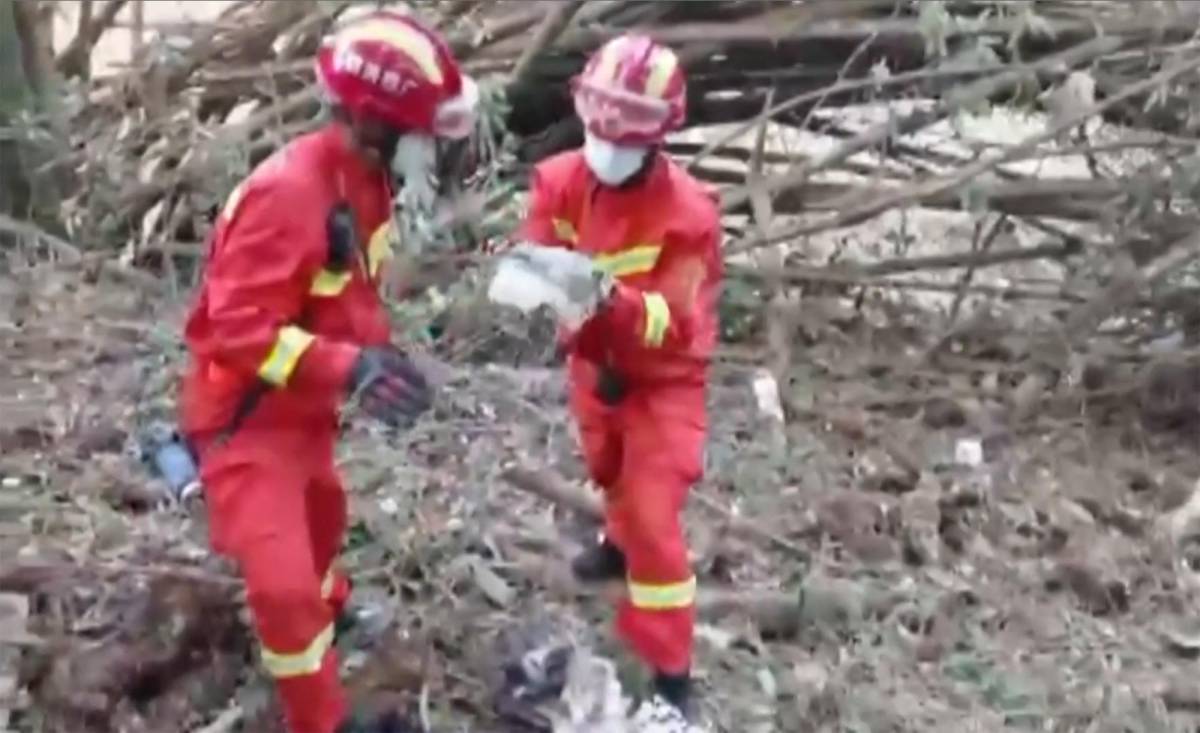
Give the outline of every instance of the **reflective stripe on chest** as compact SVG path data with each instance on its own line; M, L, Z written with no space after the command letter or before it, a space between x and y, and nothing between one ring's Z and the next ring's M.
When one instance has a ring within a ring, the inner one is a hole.
M615 277L631 276L650 272L655 268L662 249L661 245L647 244L640 244L616 252L600 254L593 256L593 261L596 266Z
M378 277L385 262L393 257L393 241L395 230L393 220L389 219L376 229L369 239L367 251L367 267L370 278L374 280ZM352 280L353 270L339 271L321 269L314 278L309 290L310 295L316 297L335 297L340 295Z
M607 252L593 255L592 259L596 266L614 277L622 277L643 274L653 271L661 254L662 246L658 244L641 243L633 245L614 252ZM561 239L574 245L579 245L579 237L576 228L569 220L555 217L552 222L556 235Z

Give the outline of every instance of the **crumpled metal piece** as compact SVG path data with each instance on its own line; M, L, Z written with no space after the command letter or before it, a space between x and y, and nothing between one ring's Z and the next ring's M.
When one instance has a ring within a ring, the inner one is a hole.
M559 619L552 616L540 616L521 625L505 630L495 641L494 654L499 663L499 674L495 682L493 705L498 716L515 730L553 733L553 722L546 712L547 708L557 704L567 683L567 670L574 655L575 644L571 636Z
M566 684L568 667L574 651L570 645L537 647L503 668L504 681L494 700L495 709L498 715L507 722L524 726L529 729L549 733L553 731L553 722L540 708L558 699Z
M515 246L502 257L489 289L487 297L494 302L515 306L527 312L544 305L552 309L565 327L576 327L591 317L612 292L615 282L607 272L595 266L589 256L563 248L524 243Z

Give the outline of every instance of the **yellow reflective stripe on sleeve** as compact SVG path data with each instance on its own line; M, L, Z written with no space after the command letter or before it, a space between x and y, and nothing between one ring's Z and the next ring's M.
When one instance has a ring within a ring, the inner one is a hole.
M331 623L320 632L306 648L299 652L288 654L273 651L263 646L261 653L264 667L274 678L287 678L314 674L319 671L325 655L331 647L334 639L334 625Z
M694 604L696 598L697 584L696 578L693 576L686 581L669 584L644 584L628 580L629 597L633 606L641 609L652 610L664 610L686 608Z
M265 381L278 387L284 386L295 369L301 357L314 340L314 336L296 326L287 326L282 328L270 353L258 370L258 375Z
M389 219L372 234L368 246L368 271L372 278L377 276L383 263L393 257L393 245L392 240L395 229L393 222Z
M619 252L602 254L593 257L593 261L596 266L614 277L620 277L647 273L653 270L661 253L661 246L655 245L639 245Z
M657 348L662 346L668 329L670 325L671 316L669 307L666 300L661 294L654 292L643 293L643 300L645 308L645 324L644 341L647 346Z
M552 221L556 236L563 241L571 243L577 243L578 239L577 232L573 224L565 219L555 218Z
M377 276L383 263L393 258L394 254L392 242L394 227L390 221L375 231L370 240L368 247L368 270L372 278Z
M352 271L336 272L322 269L314 278L309 291L311 295L319 297L334 297L342 293L352 278Z
M336 579L336 571L332 565L324 576L321 583L320 592L322 600L328 600L332 596Z

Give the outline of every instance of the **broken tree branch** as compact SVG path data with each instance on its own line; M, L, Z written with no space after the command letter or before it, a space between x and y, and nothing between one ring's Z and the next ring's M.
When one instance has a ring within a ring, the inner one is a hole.
M920 202L932 196L944 193L967 183L978 176L1030 151L1078 125L1129 98L1156 88L1182 75L1200 68L1200 56L1194 56L1177 63L1142 81L1129 86L1120 92L1082 109L1074 110L1042 133L1030 136L1017 145L1007 148L995 157L982 159L951 174L923 184L915 184L910 191L894 193L873 201L857 203L849 201L830 203L831 207L845 204L836 216L823 222L793 227L765 239L749 240L731 249L735 252L785 241L796 237L839 228L868 220L895 207Z
M80 9L78 29L74 37L57 57L55 65L58 72L68 78L76 76L89 77L90 61L93 49L100 38L114 23L117 16L129 0L109 0L94 18L92 12L92 0L85 0L85 4Z
M29 223L17 220L0 213L0 230L9 233L43 243L58 255L71 264L80 264L88 259L79 249L70 243ZM100 262L100 268L105 272L115 277L138 285L152 292L163 292L163 283L146 273L127 267L115 262L105 260Z
M511 466L502 472L500 478L515 488L540 497L571 510L586 518L602 520L604 515L602 499L598 494L574 487L560 477L548 471L535 471ZM744 519L736 516L718 502L694 490L692 494L704 507L724 518L732 531L747 538L762 541L787 552L804 561L808 561L809 555L807 550Z
M575 512L583 517L599 521L603 520L603 507L601 498L595 493L576 488L560 478L543 471L534 471L517 467L511 467L502 472L501 478L514 487L542 498Z
M772 195L802 184L813 174L837 166L854 155L880 145L890 139L912 134L939 122L961 110L975 106L1015 87L1032 74L1056 72L1061 73L1087 63L1099 56L1118 50L1126 43L1122 38L1102 37L1085 42L1063 52L1042 59L1032 64L1013 67L992 76L957 89L931 109L916 110L908 115L876 125L805 166L764 183L765 190ZM733 192L723 199L723 209L728 210L739 205L749 197L749 190Z
M568 0L560 3L545 17L514 67L511 77L511 83L518 84L526 81L535 61L542 52L553 43L566 28L583 4L582 0Z

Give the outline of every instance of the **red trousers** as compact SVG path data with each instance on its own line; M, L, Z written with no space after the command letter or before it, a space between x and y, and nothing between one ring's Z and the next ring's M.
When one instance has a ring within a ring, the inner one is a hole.
M249 605L261 645L263 665L275 679L290 733L333 733L346 714L346 702L338 677L338 660L333 644L334 621L348 597L349 583L334 566L346 526L346 497L333 463L334 434L331 427L308 432L291 428L285 430L243 429L221 446L196 439L209 516L211 542L215 550L236 560L245 581Z
M597 400L587 371L575 368L570 403L578 424L583 453L592 479L605 491L606 535L626 556L628 592L618 608L617 632L639 657L656 672L675 675L690 669L694 632L695 579L690 566L681 516L690 487L702 477L706 422L704 388L695 386L665 387L631 391L617 407L608 407Z

